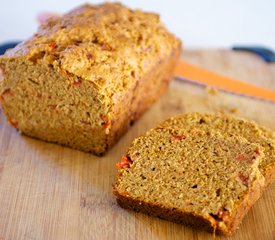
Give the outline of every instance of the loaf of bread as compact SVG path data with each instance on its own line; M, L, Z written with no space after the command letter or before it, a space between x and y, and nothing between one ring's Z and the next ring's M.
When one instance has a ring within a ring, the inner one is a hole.
M160 21L158 15L137 10L131 10L117 3L106 3L99 5L84 5L70 12L59 18L53 18L41 25L37 33L32 37L10 50L0 57L0 67L3 73L4 79L1 83L0 91L2 106L11 125L26 135L100 155L104 153L133 123L155 101L164 93L172 77L173 68L180 55L181 47L180 41L166 30Z
M134 140L125 154L117 165L118 175L113 190L118 203L121 207L142 212L168 220L192 226L226 235L232 234L238 227L246 213L261 195L266 186L264 175L268 165L274 169L274 161L268 161L269 157L274 157L274 143L267 135L271 136L271 131L266 130L262 131L256 124L237 118L207 114L191 113L169 119L144 135ZM271 176L267 174L267 178Z

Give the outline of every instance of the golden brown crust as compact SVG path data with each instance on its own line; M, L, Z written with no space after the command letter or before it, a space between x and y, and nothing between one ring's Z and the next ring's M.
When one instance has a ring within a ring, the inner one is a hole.
M23 58L35 63L41 61L54 67L69 75L73 75L84 80L94 82L104 94L111 95L115 93L119 90L122 92L133 84L141 77L153 68L158 61L169 56L172 50L180 48L180 41L167 31L160 21L158 15L129 9L120 4L114 3L103 3L105 4L94 5L86 4L75 9L59 18L50 19L41 25L37 33L28 40L21 43L13 49L7 51L5 55L0 57L4 60L8 58Z

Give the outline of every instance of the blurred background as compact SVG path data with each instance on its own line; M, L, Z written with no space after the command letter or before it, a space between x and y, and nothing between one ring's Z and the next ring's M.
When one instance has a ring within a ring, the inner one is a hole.
M182 39L185 47L192 48L219 48L230 47L235 44L244 44L248 45L253 44L261 45L269 47L275 50L275 0L209 0L205 1L201 0L150 0L121 0L121 2L133 8L138 8L149 11L158 12L164 22L172 32ZM0 42L12 40L21 40L27 38L37 30L37 14L43 11L63 13L87 1L77 0L47 0L42 1L32 0L9 0L7 1L1 0L0 31L1 29ZM92 3L98 3L103 1L88 1Z

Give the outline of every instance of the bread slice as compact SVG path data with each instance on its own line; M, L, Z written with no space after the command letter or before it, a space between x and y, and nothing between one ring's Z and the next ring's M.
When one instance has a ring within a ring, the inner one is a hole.
M40 27L37 33L29 39L23 42L0 57L0 64L4 77L0 91L0 99L8 121L16 128L26 135L100 155L113 145L118 139L134 122L146 110L165 92L172 77L174 68L181 51L181 43L177 38L168 32L161 22L157 14L143 12L139 10L132 10L118 3L105 3L97 5L86 4L75 9L59 18L50 19Z
M225 115L220 115L200 113L188 113L170 119L161 124L161 127L166 127L176 129L182 129L180 128L189 129L195 127L199 128L203 130L207 130L211 129L217 131L226 136L240 136L246 138L250 142L259 144L263 148L265 156L263 158L259 166L261 172L265 178L266 186L272 183L275 179L275 141L274 132L263 127L257 125L256 123L243 119Z
M126 154L117 165L118 175L113 190L121 207L142 212L168 220L227 235L232 234L236 229L249 209L260 196L265 184L265 180L258 167L264 156L263 149L259 144L251 143L241 136L225 136L216 131L201 129L196 126L192 128L185 129L182 125L173 125L174 121L170 120L171 124L166 122L133 141Z

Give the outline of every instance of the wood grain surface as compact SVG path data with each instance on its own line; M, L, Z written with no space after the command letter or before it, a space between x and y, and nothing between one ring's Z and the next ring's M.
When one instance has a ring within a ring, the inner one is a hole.
M0 111L0 240L15 240L24 239L28 240L69 239L120 239L186 239L190 240L213 239L213 235L208 233L141 214L119 208L111 191L116 173L114 166L132 140L168 117L181 113L194 111L205 112L221 112L245 117L275 130L275 104L219 92L209 91L201 87L180 81L174 81L166 95L157 102L104 157L96 157L89 154L22 136L18 132L7 125L2 111ZM236 53L224 50L185 51L183 58L206 68L249 82L275 89L275 64L268 65L255 56L247 53ZM241 240L275 240L275 184L272 184L247 215L237 233L228 239ZM222 236L217 239L227 239Z

